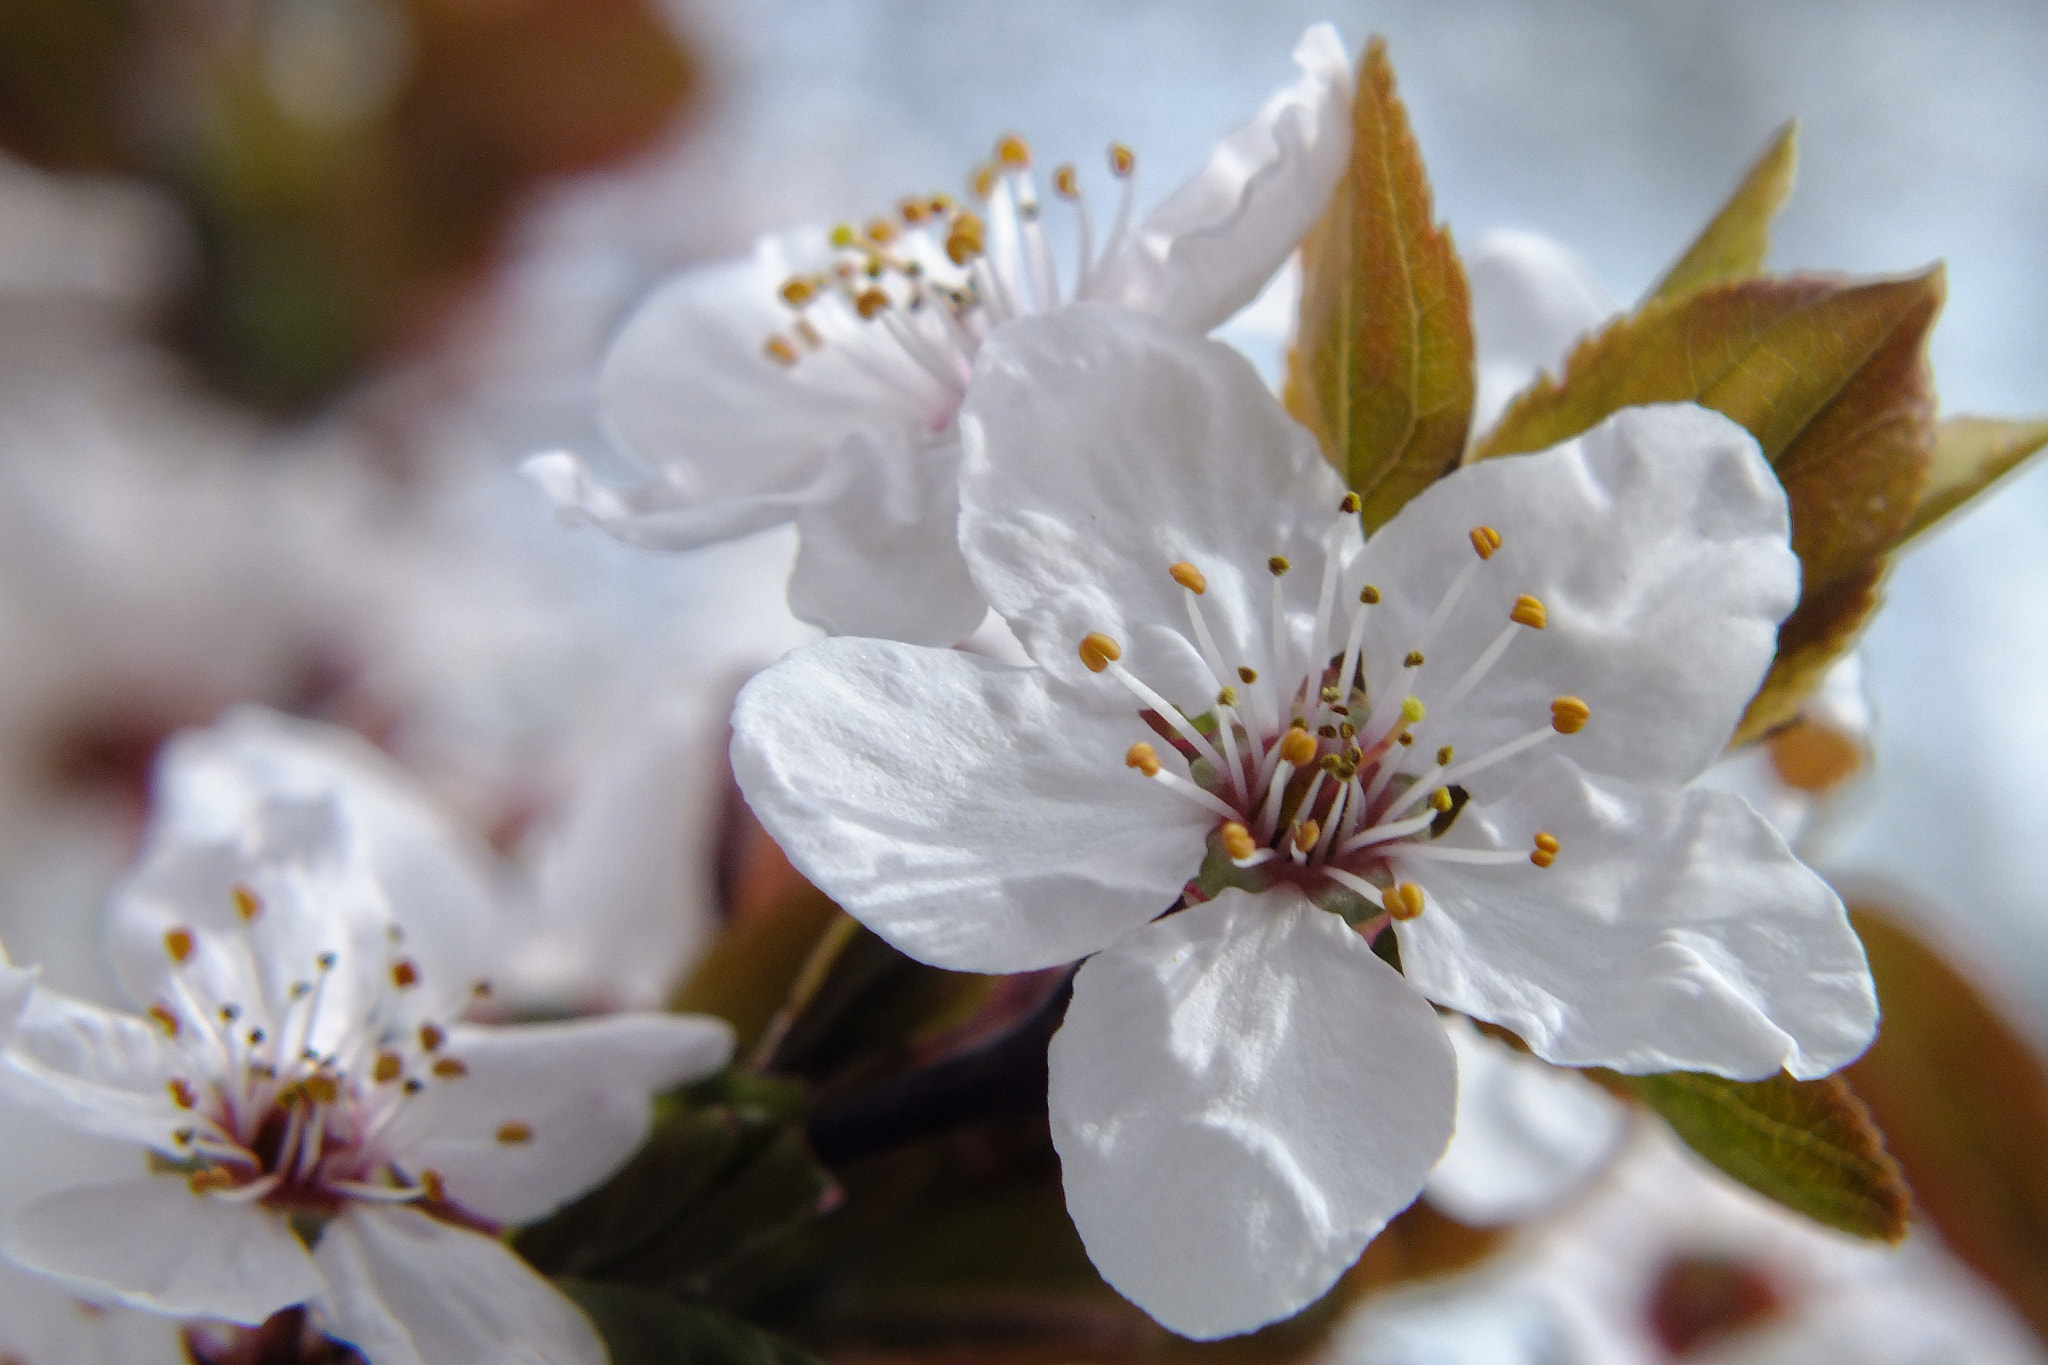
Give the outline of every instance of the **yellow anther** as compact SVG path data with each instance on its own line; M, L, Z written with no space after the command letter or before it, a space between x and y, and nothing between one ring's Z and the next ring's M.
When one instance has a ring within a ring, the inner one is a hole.
M1162 770L1155 747L1148 742L1140 741L1130 746L1125 757L1126 766L1140 771L1147 777L1154 777Z
M1174 581L1191 592L1201 596L1206 590L1206 577L1191 563L1183 561L1171 565L1169 572Z
M1453 746L1445 745L1438 749L1435 756L1436 764L1440 767L1448 767L1452 761L1455 752Z
M1407 724L1411 725L1419 723L1426 716L1426 709L1423 703L1417 698L1412 695L1404 698L1401 709L1402 720Z
M397 1053L388 1050L379 1053L374 1061L372 1071L373 1080L380 1084L386 1084L398 1079L403 1074L403 1061Z
M502 1145L521 1145L531 1142L533 1138L533 1130L527 1123L516 1121L503 1123L496 1131L496 1140Z
M1340 513L1354 515L1360 511L1362 504L1360 497L1356 492L1347 492L1340 501Z
M245 922L254 921L261 913L263 906L261 899L256 892L246 886L238 884L231 889L231 898L239 916Z
M1307 820L1297 822L1293 832L1293 841L1296 847L1306 852L1312 850L1319 840L1321 831L1319 823L1312 818Z
M1340 690L1335 684L1322 687L1318 694L1321 701L1325 703L1336 703L1342 695Z
M1337 735L1336 725L1327 723L1317 727L1316 733L1320 736L1327 739L1335 739Z
M934 216L939 216L949 212L956 206L954 200L947 194L940 192L929 197L927 204L929 213Z
M1397 735L1397 742L1404 747L1412 747L1414 740L1414 735L1404 732Z
M1236 707L1238 699L1236 689L1227 685L1219 690L1216 699L1217 705L1225 707Z
M1501 547L1502 539L1498 532L1490 526L1480 526L1472 529L1469 534L1472 545L1475 551L1482 560L1488 560Z
M997 141L994 151L995 160L1005 169L1021 169L1030 166L1031 154L1028 144L1020 137L1013 134L1004 136Z
M880 289L870 288L859 293L854 300L856 311L863 320L872 320L890 307L891 301L887 293Z
M946 244L947 255L955 265L962 266L982 254L984 247L984 225L979 217L970 213L961 213L955 217L949 228Z
M896 239L898 232L896 225L892 220L878 216L870 220L865 227L865 235L870 242L880 245L885 245Z
M1070 200L1079 198L1078 176L1075 167L1070 164L1064 164L1057 168L1053 175L1053 183L1056 193L1065 198Z
M787 367L792 367L799 363L800 356L794 345L786 338L778 334L770 337L763 343L763 353L770 360Z
M795 321L792 329L798 339L811 349L820 349L824 344L824 337L807 318L798 317Z
M817 287L813 280L802 276L792 276L784 282L779 291L781 299L792 308L801 308L807 305L816 297Z
M175 928L165 932L164 943L167 954L175 964L184 965L191 957L195 949L195 942L192 932L183 928Z
M1361 588L1359 595L1360 604L1371 605L1378 604L1381 600L1381 595L1376 586L1368 584Z
M306 1095L317 1105L333 1105L339 1099L339 1084L333 1076L324 1074L317 1074L307 1078L303 1084Z
M921 223L933 210L926 199L914 197L907 197L899 201L898 210L900 215L907 224L915 225Z
M1347 720L1339 724L1338 731L1340 737L1348 741L1354 738L1357 732L1354 724Z
M431 1053L437 1050L445 1040L445 1033L433 1023L424 1023L419 1027L418 1034L421 1050Z
M1237 674L1242 682L1248 686L1256 684L1259 675L1256 670L1249 667L1240 666L1237 670Z
M1535 597L1528 595L1519 595L1510 614L1510 619L1515 623L1537 630L1545 629L1547 618L1543 603Z
M1401 921L1411 920L1419 916L1423 911L1425 903L1422 888L1414 882L1404 882L1384 889L1382 896L1383 906L1391 918Z
M1425 656L1419 651L1411 651L1404 657L1403 666L1410 669L1422 667L1425 662Z
M829 237L830 244L835 248L850 249L858 244L858 234L850 223L840 223L831 230Z
M415 986L419 980L418 968L409 960L401 959L393 963L391 969L391 977L396 986L403 989Z
M1534 836L1533 844L1537 849L1553 854L1559 851L1560 845L1558 840L1552 835L1546 832L1540 832Z
M493 993L492 983L487 979L479 978L472 983L471 992L474 998L481 999L486 999L491 997Z
M1133 173L1135 166L1135 154L1123 143L1112 143L1108 150L1108 161L1112 174L1120 178L1127 177Z
M235 1182L231 1173L223 1167L206 1167L191 1174L188 1179L188 1185L194 1194L203 1195L216 1191L231 1188Z
M147 1013L149 1017L162 1029L167 1036L176 1037L179 1032L179 1023L177 1017L163 1003L152 1004Z
M1336 751L1322 755L1318 762L1318 767L1326 773L1335 773L1342 767L1343 761L1342 755ZM1326 737L1331 738L1336 738L1335 727L1323 727Z
M1559 841L1552 835L1546 832L1539 832L1533 839L1534 848L1530 856L1531 862L1539 868L1546 868L1551 865L1560 849Z
M1452 808L1453 800L1448 789L1440 787L1433 792L1427 801L1430 807L1440 813L1448 812Z
M1314 760L1318 749L1315 737L1305 729L1290 728L1279 742L1281 759L1297 768L1303 767Z
M1277 578L1285 575L1291 568L1291 562L1286 556L1276 555L1269 558L1268 567L1271 574Z
M196 1108L197 1097L191 1084L182 1078L169 1080L167 1088L175 1105L181 1109L190 1110Z
M427 1199L436 1203L445 1203L447 1194L445 1181L438 1171L430 1168L420 1172L419 1184Z
M1121 647L1115 639L1101 632L1093 632L1083 638L1078 647L1079 656L1084 664L1091 672L1100 673L1106 670L1109 664L1121 658Z
M1257 844L1247 827L1239 822L1231 821L1223 824L1219 831L1220 843L1229 859L1240 862L1252 856L1257 850Z
M453 1057L442 1057L435 1062L432 1069L434 1075L443 1079L455 1079L468 1075L467 1065Z
M1583 700L1572 696L1559 696L1552 701L1552 729L1561 734L1573 734L1582 729L1590 717L1590 708Z
M985 164L976 168L970 175L969 184L972 193L978 198L986 200L993 192L998 174L998 168L992 164Z

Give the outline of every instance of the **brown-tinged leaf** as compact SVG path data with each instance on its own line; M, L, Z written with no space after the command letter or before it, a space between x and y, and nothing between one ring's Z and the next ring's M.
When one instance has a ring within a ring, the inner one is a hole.
M822 938L843 915L832 901L807 883L797 882L744 916L735 918L715 940L670 1003L677 1011L717 1015L734 1025L740 1055L753 1048L788 1001L801 972Z
M2048 1146L2048 1068L2039 1052L1965 975L1896 919L1870 903L1852 906L1852 921L1864 941L1883 1012L1883 1024L1874 1046L1845 1073L1887 1131L1889 1145L1911 1178L1920 1210L1937 1227L1947 1245L2004 1294L2044 1340L2048 1340Z
M1676 1072L1642 1076L1596 1073L1596 1079L1637 1098L1659 1114L1692 1149L1728 1175L1764 1195L1823 1224L1868 1239L1895 1243L1905 1235L1911 1198L1898 1164L1885 1150L1884 1138L1864 1105L1839 1076L1800 1083L1784 1073L1760 1082L1740 1082L1698 1073Z
M1367 531L1384 523L1409 499L1457 464L1464 449L1474 396L1474 347L1467 283L1448 231L1432 222L1432 199L1421 157L1395 84L1384 41L1375 37L1361 60L1354 106L1354 141L1350 165L1325 214L1303 243L1304 278L1296 345L1290 356L1286 393L1288 409L1316 434L1329 458L1361 498Z
M1887 556L1869 561L1860 572L1817 593L1810 593L1779 628L1777 656L1735 731L1731 744L1737 746L1752 742L1794 719L1829 667L1854 645L1882 598L1882 585L1891 564Z
M1722 207L1649 294L1650 300L1675 298L1715 284L1759 275L1768 251L1770 224L1792 192L1797 162L1797 122L1785 123Z
M1936 431L1930 472L1901 542L1917 537L1966 504L2048 444L2048 421L2018 421L1961 416L1942 420Z

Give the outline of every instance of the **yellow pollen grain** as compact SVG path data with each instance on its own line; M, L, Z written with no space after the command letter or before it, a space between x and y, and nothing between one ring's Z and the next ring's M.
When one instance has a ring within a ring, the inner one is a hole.
M1296 823L1294 831L1294 842L1296 847L1306 852L1313 849L1321 834L1320 825L1314 818Z
M1366 605L1375 605L1381 601L1381 595L1376 586L1368 584L1361 588L1359 595L1359 603Z
M418 1034L421 1050L431 1053L437 1050L445 1040L445 1034L439 1027L431 1023L424 1023L419 1027Z
M1126 766L1140 771L1149 778L1157 775L1162 768L1155 748L1149 742L1139 741L1130 746L1125 757Z
M1440 787L1433 792L1427 801L1430 807L1440 813L1448 812L1452 808L1453 800L1448 789Z
M1404 882L1384 889L1382 897L1383 906L1391 918L1402 921L1411 920L1419 916L1423 911L1425 903L1422 888L1414 882Z
M308 1078L304 1083L305 1092L316 1105L333 1105L339 1097L339 1085L333 1076L319 1074Z
M410 988L418 984L419 978L418 968L409 960L401 959L394 962L391 967L391 976L395 985L402 989Z
M261 899L256 892L246 886L238 884L231 889L231 899L240 918L245 922L254 921L261 913L263 906Z
M1031 154L1028 144L1019 136L1011 134L998 139L994 149L994 159L1002 166L1009 169L1020 169L1030 166Z
M848 249L855 247L858 242L858 234L850 223L840 223L831 230L829 237L830 244L835 248Z
M870 288L857 295L854 302L856 311L863 320L872 320L890 308L890 298L882 289Z
M968 182L970 190L974 196L986 200L993 192L999 171L994 164L985 164L975 168L971 174Z
M1078 177L1075 167L1070 164L1063 164L1054 171L1053 184L1056 192L1064 198L1071 200L1079 197Z
M875 217L868 222L865 229L866 236L871 243L886 245L896 239L898 230L894 222L887 218Z
M190 960L195 948L195 942L192 932L183 928L173 928L164 934L164 943L167 954L175 964L182 965Z
M189 1187L195 1195L205 1195L215 1191L225 1190L233 1186L234 1178L229 1171L221 1167L208 1167L192 1173L188 1180Z
M1249 667L1240 666L1237 670L1237 674L1242 682L1248 686L1256 684L1259 676L1256 670Z
M196 1109L197 1096L189 1082L181 1078L169 1080L167 1087L175 1106L185 1110Z
M770 360L787 367L793 367L799 362L800 356L794 345L784 336L778 334L770 337L763 343L763 353Z
M907 197L898 202L898 213L907 224L915 225L920 223L933 211L926 199L914 197Z
M1114 638L1100 632L1092 632L1081 640L1078 647L1079 658L1090 671L1098 674L1104 672L1110 664L1121 658L1121 646Z
M423 1171L419 1178L419 1184L427 1199L436 1203L446 1203L446 1186L443 1178L438 1171L430 1168Z
M984 246L984 227L981 219L972 213L960 213L950 224L945 247L950 260L957 266L963 266L983 253Z
M1537 849L1553 854L1559 851L1560 845L1555 836L1547 832L1540 832L1534 836L1533 844Z
M1417 724L1425 718L1426 709L1423 703L1417 698L1411 695L1404 698L1401 708L1402 719L1409 725Z
M527 1123L516 1121L503 1123L497 1130L495 1136L499 1143L505 1145L521 1145L531 1142L533 1138L533 1130Z
M1448 767L1452 761L1455 752L1453 746L1445 745L1438 749L1435 756L1436 764L1440 767Z
M433 1074L442 1079L455 1079L468 1075L467 1065L453 1057L442 1057L435 1062L432 1068Z
M1316 733L1321 737L1327 739L1334 739L1338 736L1335 724L1324 724L1316 728Z
M1237 693L1235 688L1226 685L1218 693L1216 699L1217 705L1225 707L1235 707L1237 703Z
M1341 695L1340 689L1334 685L1329 685L1320 689L1318 698L1325 703L1334 703L1338 701Z
M1419 651L1411 651L1404 657L1403 666L1410 669L1422 667L1425 662L1425 656Z
M1252 856L1257 850L1256 842L1245 825L1234 820L1223 824L1219 831L1220 842L1227 856L1235 861L1242 861Z
M1355 725L1348 720L1339 724L1338 733L1341 738L1347 741L1354 739L1357 732Z
M1200 595L1206 592L1206 578L1191 562L1181 561L1172 565L1169 570L1169 574L1176 583L1191 592Z
M1498 532L1489 526L1480 526L1472 529L1469 534L1472 545L1481 560L1488 560L1501 547L1502 539Z
M1574 734L1581 730L1590 718L1590 707L1582 700L1573 696L1559 696L1552 701L1552 729L1561 734Z
M1529 857L1532 864L1539 868L1548 868L1555 860L1555 853L1538 848L1532 851Z
M398 1079L403 1071L403 1061L397 1053L389 1051L379 1052L373 1064L372 1076L376 1083L386 1084Z
M1538 630L1544 629L1548 620L1543 603L1535 597L1528 595L1519 595L1509 617L1514 623Z
M940 192L930 196L927 202L929 211L932 215L942 215L951 211L956 205L950 195Z
M1397 736L1397 742L1404 747L1411 747L1414 742L1414 735L1404 732Z
M170 1037L176 1037L179 1032L179 1021L170 1009L161 1003L151 1005L147 1015Z
M1286 556L1276 555L1269 558L1267 562L1270 573L1277 578L1285 575L1291 568L1291 562Z
M1281 759L1299 769L1314 760L1318 748L1315 737L1304 729L1290 728L1280 741Z
M802 276L792 276L784 282L779 291L783 301L792 308L802 308L812 301L816 294L816 287L811 280Z
M1339 509L1342 514L1353 515L1358 513L1362 506L1361 500L1356 492L1347 492L1340 501Z

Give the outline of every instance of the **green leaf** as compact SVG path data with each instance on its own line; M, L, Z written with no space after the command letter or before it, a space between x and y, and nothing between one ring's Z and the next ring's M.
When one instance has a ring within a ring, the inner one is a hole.
M681 1301L630 1287L559 1276L555 1285L584 1311L605 1341L613 1365L814 1365L812 1357L784 1341L714 1307Z
M1926 484L1901 541L1914 539L1969 502L2048 444L2048 421L2016 421L1963 416L1945 419L1936 430L1932 461Z
M1651 291L1649 300L1670 299L1719 283L1751 277L1760 273L1768 251L1770 224L1792 192L1797 161L1797 121L1786 123L1711 221Z
M1403 504L1458 463L1466 441L1474 395L1474 348L1467 281L1448 232L1432 222L1432 197L1417 144L1398 96L1384 41L1375 37L1361 60L1354 106L1354 143L1349 167L1323 216L1302 244L1304 275L1296 346L1288 358L1287 407L1318 437L1326 454L1361 498L1363 523L1369 532L1390 519Z
M1738 1082L1704 1074L1678 1072L1641 1076L1597 1075L1600 1080L1635 1096L1663 1117L1689 1146L1729 1176L1785 1206L1826 1225L1866 1239L1895 1243L1905 1236L1911 1194L1867 1109L1839 1076L1801 1083L1782 1073L1761 1082Z
M1852 921L1864 941L1883 1013L1883 1024L1873 1047L1845 1072L1886 1131L1889 1145L1911 1179L1920 1209L1937 1227L1945 1244L2002 1292L2043 1338L2048 1338L2048 1162L2048 1068L2038 1050L1981 988L1908 928L1906 920L1867 904L1851 906Z

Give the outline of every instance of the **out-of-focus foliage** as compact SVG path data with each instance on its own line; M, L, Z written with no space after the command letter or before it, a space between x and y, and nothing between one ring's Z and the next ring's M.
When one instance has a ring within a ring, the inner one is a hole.
M1938 426L1929 476L1902 539L1913 539L1982 493L2048 444L2048 421L2028 422L1960 416L1946 419Z
M2048 1103L2048 1067L2037 1050L1974 983L1895 915L1872 903L1853 906L1852 917L1867 949L1884 1016L1877 1042L1846 1074L1889 1134L1890 1145L1911 1178L1919 1207L1955 1252L2002 1292L2048 1341Z
M1473 333L1467 280L1447 230L1434 222L1430 187L1382 39L1372 40L1359 66L1351 162L1325 213L1302 245L1303 285L1296 342L1288 366L1287 408L1312 431L1362 503L1361 515L1368 532L1383 524L1411 498L1456 465L1465 447L1476 388Z
M1649 300L1676 298L1711 285L1751 277L1762 271L1769 248L1769 226L1792 192L1797 162L1797 122L1787 124L1748 171L1731 196L1649 294Z
M178 336L229 393L277 412L310 408L376 361L425 336L489 263L520 199L543 178L598 166L645 144L674 118L697 79L690 55L643 0L276 0L169 0L149 5L102 0L26 0L0 8L0 147L43 167L138 173L167 187L187 211L197 248L196 274L179 309Z

